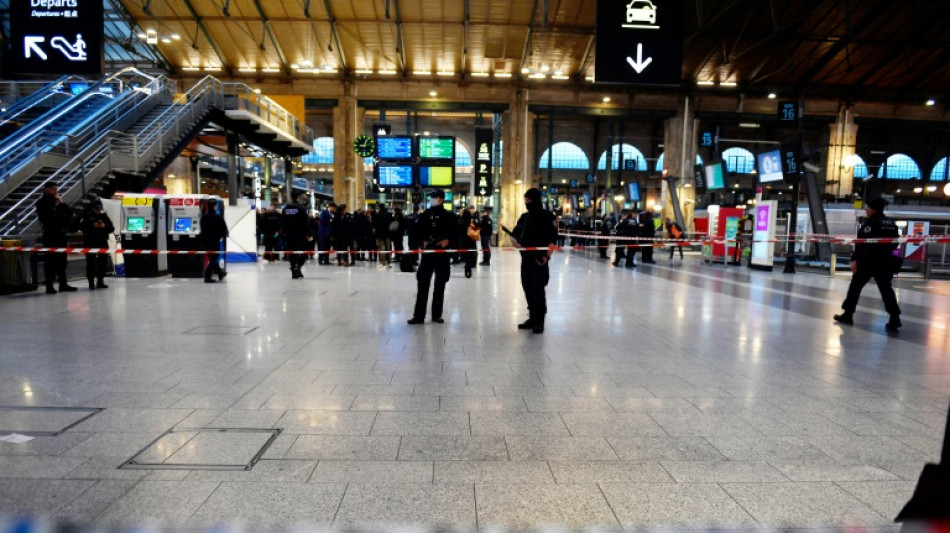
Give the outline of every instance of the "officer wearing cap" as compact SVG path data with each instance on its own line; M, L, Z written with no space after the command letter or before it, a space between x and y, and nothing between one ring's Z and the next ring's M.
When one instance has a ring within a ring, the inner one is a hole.
M116 231L110 218L104 211L102 201L98 198L92 201L88 209L84 214L79 227L83 233L84 247L105 249L109 247L108 237ZM104 282L108 256L104 253L88 253L86 257L86 275L90 290L109 288Z
M284 246L285 250L298 252L309 248L309 243L313 241L307 209L302 203L302 193L294 190L291 195L292 202L284 207L282 213L282 232L285 241ZM301 268L306 260L306 255L302 253L287 253L293 279L304 278Z
M451 256L447 253L422 253L416 277L418 290L413 315L408 321L409 325L421 324L425 320L431 277L435 274L435 283L432 300L432 322L444 323L442 316L445 286L451 275ZM423 212L415 225L416 239L425 250L447 250L457 234L458 222L454 213L443 208L445 195L443 190L436 190L429 193L430 207Z
M522 286L526 297L529 314L528 320L518 325L518 329L531 329L536 334L543 333L545 316L547 311L545 289L550 277L548 265L555 246L558 235L556 217L550 212L544 209L541 200L541 190L532 187L523 195L527 211L519 219L513 231L509 233L518 247L536 247L548 249L533 251L522 250L521 277Z
M890 316L885 328L893 331L901 327L900 316L901 312L892 285L893 275L899 270L902 259L891 254L898 246L897 242L883 243L873 243L861 242L855 244L855 249L852 255L851 268L853 275L846 298L842 305L843 313L834 316L835 321L845 324L853 324L853 315L863 287L873 278L881 293L885 308ZM866 205L866 217L858 232L858 239L899 238L899 231L895 222L884 214L886 200L878 197L868 201Z

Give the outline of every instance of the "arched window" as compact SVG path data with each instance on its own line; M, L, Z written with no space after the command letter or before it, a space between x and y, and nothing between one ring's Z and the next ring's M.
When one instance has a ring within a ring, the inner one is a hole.
M573 143L567 142L558 142L542 154L539 163L539 169L548 169L548 159L550 154L551 160L552 168L557 169L571 169L588 170L590 167L589 159L582 149Z
M919 167L913 159L904 154L893 154L886 159L886 169L883 169L882 174L887 179L905 180L914 179L921 179L922 176Z
M620 168L619 163L622 154L624 161L630 161L637 160L634 169L640 171L647 171L646 159L642 152L632 145L624 143L623 145L617 144L612 147L612 154L611 169L616 170ZM606 170L606 163L607 151L603 152L598 161L597 170Z
M655 169L657 172L661 172L664 169L665 153L664 151L659 157L657 161ZM703 161L700 155L698 153L696 156L696 164L703 165Z
M467 148L462 144L457 141L455 143L455 167L472 167L473 165L471 155Z
M312 164L334 164L334 139L331 137L320 137L315 139L313 144L315 152L304 155L301 159L301 163Z
M722 159L725 163L726 167L729 172L740 174L750 174L754 166L754 157L752 153L745 149L737 147L726 149L722 154Z
M949 158L945 157L938 162L934 167L931 173L930 178L931 181L943 181L947 179L948 163Z
M853 177L856 179L864 179L868 177L868 169L866 164L862 158L856 154L847 157L845 161L851 163L853 168Z

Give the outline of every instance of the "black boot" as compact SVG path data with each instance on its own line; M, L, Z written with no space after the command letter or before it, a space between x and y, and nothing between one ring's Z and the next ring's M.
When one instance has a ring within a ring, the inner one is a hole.
M541 316L535 318L534 323L532 329L533 334L542 334L544 331L544 315L539 315Z
M96 284L94 280L95 279L90 278L88 281L89 289L91 290L95 290L96 288Z
M854 323L853 318L853 313L846 311L842 313L834 315L833 317L835 321L844 324L851 325Z
M534 325L534 321L533 318L530 318L524 322L520 324L517 325L518 329L533 329Z
M890 318L886 325L886 329L891 331L895 331L899 329L902 325L900 320L899 315L890 315Z
M96 287L99 289L109 289L108 285L105 284L104 279L100 278L99 278L97 282Z
M52 284L47 284L46 287L46 294L57 294L58 291L54 288Z

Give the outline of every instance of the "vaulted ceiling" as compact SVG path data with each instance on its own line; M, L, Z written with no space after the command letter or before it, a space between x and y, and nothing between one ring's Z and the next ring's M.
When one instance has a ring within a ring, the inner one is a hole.
M177 72L208 72L223 76L288 78L401 77L520 79L545 76L551 83L589 84L594 74L596 0L120 0L141 31L154 31L160 53ZM950 2L942 0L653 0L659 10L666 1L682 1L684 46L682 77L685 88L736 86L749 91L780 90L850 99L948 99L950 84ZM623 5L627 0L599 0Z

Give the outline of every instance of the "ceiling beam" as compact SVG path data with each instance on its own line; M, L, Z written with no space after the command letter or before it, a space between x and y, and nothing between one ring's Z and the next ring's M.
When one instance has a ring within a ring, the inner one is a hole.
M346 59L340 41L337 29L337 22L332 13L329 0L324 0L324 4L330 25L331 35L336 45L337 54L340 65L340 69L345 72L348 70Z
M585 72L587 64L590 58L593 51L596 35L591 35L590 37L581 62L577 72L574 77L574 81L581 81L584 77Z
M533 0L532 14L528 29L527 35L523 49L519 71L524 68L526 60L530 47L535 26L538 3L538 0Z
M233 75L233 68L228 61L217 44L212 37L209 31L196 11L190 0L182 0L187 9L188 9L199 28L206 38L221 62L222 67L228 75Z
M404 77L408 75L408 66L406 58L405 48L402 30L402 23L399 10L398 0L386 0L387 2L392 1L394 9L395 21L397 32L397 51L399 55L400 65Z
M264 12L259 0L253 0L254 5L259 14L261 22L262 22L265 30L268 35L271 42L274 47L283 70L285 74L289 75L293 74L281 47L273 32L269 21ZM263 48L263 44L261 44L261 48Z
M460 68L461 73L460 74L462 79L466 78L467 44L467 33L470 16L470 0L464 0L463 7L463 17L462 40L462 44Z
M762 69L770 63L780 51L784 49L788 43L785 39L786 36L800 28L802 24L820 8L821 4L819 3L799 17L784 26L778 26L778 22L777 15L773 15L776 24L773 34L763 39L757 43L739 53L737 57L741 56L769 40L773 40L773 43L769 50L762 59L749 73L746 77L747 83L754 83L758 81L757 78ZM834 8L830 5L822 18L826 18Z

